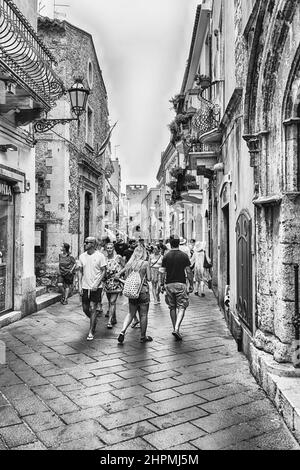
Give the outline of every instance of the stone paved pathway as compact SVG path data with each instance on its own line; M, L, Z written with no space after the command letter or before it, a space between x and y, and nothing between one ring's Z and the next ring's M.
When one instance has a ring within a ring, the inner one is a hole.
M0 340L6 343L7 358L6 365L0 366L0 449L57 449L144 450L279 449L300 449L297 443L272 404L250 374L246 357L237 352L236 345L229 333L211 292L204 298L198 298L193 294L182 327L183 341L178 343L172 335L169 314L164 302L159 306L150 306L148 333L155 339L152 343L139 344L139 329L129 329L122 346L116 342L127 307L127 300L123 296L118 303L118 325L112 330L106 330L106 318L102 315L99 319L95 341L86 342L88 322L82 313L77 295L71 298L67 307L59 303L0 330Z

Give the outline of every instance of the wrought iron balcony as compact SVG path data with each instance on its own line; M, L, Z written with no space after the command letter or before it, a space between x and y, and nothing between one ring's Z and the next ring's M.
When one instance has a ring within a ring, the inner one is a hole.
M49 111L56 101L64 92L63 83L53 71L52 66L56 64L56 60L40 39L28 21L16 6L12 0L0 0L0 79L4 81L16 83L24 91L27 96L31 98L45 111Z
M222 109L223 91L223 81L215 81L211 85L205 89L200 88L199 92L198 97L200 104L199 108L192 118L192 130L197 133L200 140L203 135L214 131L218 131L220 122L220 118Z

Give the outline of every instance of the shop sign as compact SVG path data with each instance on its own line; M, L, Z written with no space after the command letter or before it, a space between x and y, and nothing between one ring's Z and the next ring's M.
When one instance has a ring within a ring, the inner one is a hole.
M8 185L7 182L0 180L0 195L1 199L5 199L10 200L12 199L13 192L12 191L12 186Z

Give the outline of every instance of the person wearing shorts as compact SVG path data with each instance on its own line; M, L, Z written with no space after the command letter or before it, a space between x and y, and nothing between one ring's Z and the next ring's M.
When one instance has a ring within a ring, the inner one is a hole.
M174 237L170 239L171 250L167 252L162 261L162 266L160 270L162 274L162 290L165 290L165 300L170 310L170 316L173 327L173 336L179 341L183 340L179 330L189 303L189 293L193 292L193 273L191 269L191 263L188 255L179 249L179 245L180 241L179 237ZM186 277L188 277L189 283L189 291L187 288L187 281Z
M90 320L90 327L87 340L93 340L96 328L97 317L97 313L96 309L98 304L101 302L102 288L102 280L106 273L106 266L107 264L105 256L96 249L96 239L93 237L87 237L85 240L85 247L86 251L80 255L78 262L78 275L79 293L81 297L83 311Z

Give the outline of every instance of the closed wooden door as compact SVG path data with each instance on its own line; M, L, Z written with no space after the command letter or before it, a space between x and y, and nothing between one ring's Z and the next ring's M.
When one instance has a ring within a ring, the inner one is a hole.
M252 299L252 281L251 240L252 222L247 212L243 211L240 215L237 221L236 230L237 256L237 310L241 320L244 322L251 332L253 331Z

